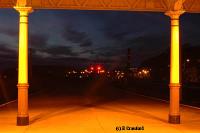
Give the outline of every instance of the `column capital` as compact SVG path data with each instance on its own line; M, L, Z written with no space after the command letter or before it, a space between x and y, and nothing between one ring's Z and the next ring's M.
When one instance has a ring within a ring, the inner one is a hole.
M14 9L16 10L21 14L19 15L23 15L27 16L28 14L33 12L33 8L31 7L25 7L19 6L15 6Z
M171 19L179 19L179 17L186 11L182 10L179 10L175 11L169 11L165 12L165 15L169 16Z

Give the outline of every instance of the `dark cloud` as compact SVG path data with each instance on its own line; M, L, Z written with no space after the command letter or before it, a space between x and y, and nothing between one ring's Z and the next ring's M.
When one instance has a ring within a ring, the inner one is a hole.
M98 52L96 52L99 56L107 58L110 58L114 56L121 56L122 55L122 51L123 51L121 47L121 49L117 48L106 47L102 47L96 50Z
M78 43L84 41L87 37L87 36L85 32L80 32L75 30L70 27L66 27L64 32L63 33L63 37L68 41L70 41L74 43Z
M86 58L76 57L68 57L52 58L54 59L50 58L46 58L34 57L33 60L33 64L38 65L38 64L41 65L62 65L73 66L73 67L77 65L78 67L78 65L81 66L88 66L90 63L92 61Z
M130 36L131 32L129 31L115 31L109 30L107 31L106 32L106 36L113 40L118 41L124 41L129 34Z
M91 56L92 59L97 60L104 60L104 61L106 60L110 62L114 61L118 61L122 59L123 58L121 57L126 55L125 51L126 53L126 49L125 48L117 47L112 47L109 46L105 47L101 47L91 50L87 50L83 52L88 52Z
M47 42L48 40L48 36L45 34L46 35L42 34L31 34L29 38L29 43L31 48L36 49L40 49L45 47L49 44Z
M131 40L128 40L127 43L128 46L132 46L132 48L133 48L138 52L143 52L150 53L148 52L156 53L156 52L164 50L169 46L170 42L170 36L168 35L165 36L161 35L143 35L145 36L141 36Z
M4 28L0 28L1 33L2 33L9 36L13 37L17 37L19 35L19 31L18 31L14 29Z
M112 45L98 48L94 50L93 51L98 58L107 59L118 61L120 62L121 61L126 62L127 56L127 49L130 48L131 48L131 55L133 58L133 60L134 64L138 64L143 60L148 58L159 54L163 51L169 47L170 38L169 36L157 35L148 35L147 33L147 35L136 37L138 38L129 39L122 41L124 42L119 42L120 44L113 46ZM91 51L87 51L85 52L89 52Z
M105 22L105 26L102 30L104 34L104 36L108 39L116 41L114 43L114 44L118 44L125 43L123 42L133 38L147 34L151 35L152 34L158 34L156 35L162 34L166 34L167 31L169 27L167 26L166 26L169 22L165 16L160 14L161 13L156 13L152 14L148 13L141 13L123 12L115 12L117 13L109 14L110 18ZM116 18L121 18L116 20Z
M92 46L92 42L88 39L89 40L83 40L85 41L81 42L79 46L82 47L88 47Z
M88 53L92 55L96 54L95 53L95 50L91 49L86 49L88 50L85 50L81 52L80 53L80 54L84 54Z
M0 53L3 54L11 54L16 53L16 51L6 46L10 46L7 44L0 44Z
M71 47L67 46L55 46L57 45L49 46L48 43L48 38L50 38L46 35L42 34L32 34L30 37L30 45L32 49L32 52L33 56L38 56L42 58L57 58L61 57L59 58L66 56L78 56L78 53L73 52Z
M78 56L78 53L73 52L71 48L72 47L62 46L59 46L55 47L51 47L46 49L46 53L47 52L53 55L59 55L74 56Z
M141 36L131 40L129 40L126 42L127 46L131 48L132 51L133 61L136 64L142 63L140 62L146 59L154 56L158 55L164 51L169 47L170 43L170 38L169 34L165 36L161 34L162 35L153 35L146 34L148 35Z
M0 44L0 58L11 59L16 59L17 55L17 51L6 46L10 46L7 44Z
M50 59L56 58L60 58L71 57L75 57L79 55L79 54L72 51L71 47L63 46L52 46L54 47L50 47L43 49L37 50L33 50L33 56L36 56L42 58L52 58Z
M66 26L65 29L62 34L63 38L67 41L71 41L70 42L79 44L80 47L88 47L92 45L92 42L88 36L86 32L81 32L74 29L70 26Z

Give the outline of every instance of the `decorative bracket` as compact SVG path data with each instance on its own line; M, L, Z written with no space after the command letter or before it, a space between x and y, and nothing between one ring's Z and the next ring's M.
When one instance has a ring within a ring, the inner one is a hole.
M20 7L24 7L28 6L28 0L17 0L16 5L16 6Z
M172 0L170 3L170 9L168 10L175 11L184 11L184 6L183 8L184 2L187 0Z

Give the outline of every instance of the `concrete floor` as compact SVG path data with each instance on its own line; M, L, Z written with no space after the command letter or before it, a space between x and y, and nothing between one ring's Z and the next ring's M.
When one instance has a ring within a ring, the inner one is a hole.
M133 132L138 133L200 133L200 109L198 109L182 106L181 109L181 125L175 125L167 123L168 117L168 103L161 101L145 97L127 93L123 92L120 92L121 96L116 98L112 98L108 100L102 100L101 96L90 97L78 96L67 96L63 93L58 94L56 91L52 93L39 93L29 97L29 103L30 125L28 126L20 127L16 125L17 102L13 102L4 106L0 107L0 133L111 133L118 132L129 133ZM132 127L139 126L143 126L145 130L135 131L125 130L121 131L117 131L115 128L119 126L127 126Z

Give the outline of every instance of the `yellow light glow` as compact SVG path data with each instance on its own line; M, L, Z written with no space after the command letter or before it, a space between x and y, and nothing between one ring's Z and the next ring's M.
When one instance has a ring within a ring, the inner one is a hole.
M105 70L101 70L100 73L105 73Z
M149 72L145 70L144 69L144 74L147 74Z
M28 19L27 14L24 14L20 12L20 16L19 33L19 55L18 59L19 57L18 72L18 83L28 83Z
M170 83L179 83L179 21L178 19L174 19L174 21L172 18L171 23L171 55L170 59L171 57L170 64L171 64L170 67L171 65L170 74L171 72L170 77Z

